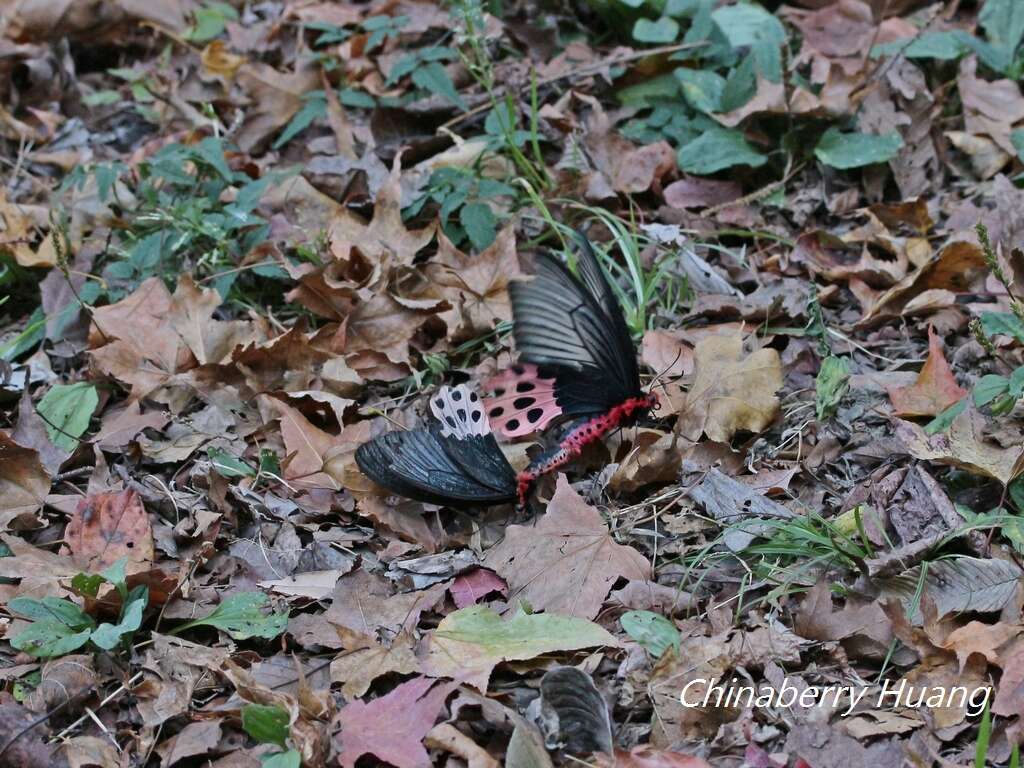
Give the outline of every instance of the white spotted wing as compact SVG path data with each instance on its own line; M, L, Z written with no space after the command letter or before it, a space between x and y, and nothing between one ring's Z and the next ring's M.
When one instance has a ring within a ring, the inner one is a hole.
M484 411L483 404L477 394L464 384L453 387L445 386L430 398L430 406L432 413L440 423L442 436L463 439L472 436L483 436L490 433L490 427Z

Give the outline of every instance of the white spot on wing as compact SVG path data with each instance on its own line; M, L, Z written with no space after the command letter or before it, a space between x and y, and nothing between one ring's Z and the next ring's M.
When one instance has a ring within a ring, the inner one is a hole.
M440 423L442 435L462 439L474 435L487 435L490 430L481 399L465 383L454 387L444 386L430 399L430 407L433 414Z

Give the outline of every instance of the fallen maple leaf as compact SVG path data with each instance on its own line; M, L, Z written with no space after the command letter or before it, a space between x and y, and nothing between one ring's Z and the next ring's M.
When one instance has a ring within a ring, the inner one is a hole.
M450 693L458 686L454 683L435 684L434 680L424 677L417 677L398 686L386 695L367 703L357 699L338 711L334 723L340 727L338 755L338 764L344 768L352 768L360 757L369 754L398 768L429 768L431 760L422 743L424 738L433 727Z
M131 489L117 493L101 493L91 495L81 500L65 531L65 543L75 562L82 570L95 573L105 569L124 557L128 559L129 571L149 570L154 556L154 548L151 522L138 494Z
M428 244L435 234L436 222L420 230L407 230L401 216L401 151L395 156L390 177L380 189L375 200L373 217L368 223L347 209L342 210L332 223L329 232L332 253L338 258L347 259L348 249L357 248L370 263L382 267L404 265L411 265L417 253Z
M971 621L966 625L955 630L947 636L941 647L955 651L961 672L972 654L981 654L989 663L1000 664L1002 656L997 650L1024 631L1024 627L1011 625L1004 622L998 622L992 625L977 621Z
M618 646L616 639L597 624L584 619L547 613L535 614L518 613L505 620L484 605L475 605L450 613L429 636L427 652L423 662L424 670L432 676L453 678L464 681L481 691L486 691L491 671L499 662L534 659L541 654L601 646Z
M510 280L521 277L516 249L515 228L510 224L499 232L494 242L484 252L472 257L458 250L442 232L438 232L438 253L425 267L426 276L439 287L453 308L440 316L449 327L451 342L467 339L490 332L497 322L511 320L511 304L507 290Z
M684 411L680 417L676 430L695 443L704 432L712 441L728 442L740 429L758 433L771 423L779 409L779 401L775 394L783 385L781 362L777 351L766 347L744 357L742 336L714 336L700 340L694 348L694 381L688 391Z
M346 697L355 698L364 695L374 681L385 674L408 674L420 672L420 664L414 653L414 641L409 633L403 632L394 638L390 646L386 647L378 644L339 655L330 663L330 681L343 683L342 692Z
M904 387L887 389L897 415L902 417L935 416L968 395L968 391L958 385L949 364L944 357L941 341L933 326L929 325L928 331L929 341L929 355L914 384Z
M642 580L649 578L650 565L640 553L630 547L616 543L596 508L589 506L569 484L565 476L559 474L555 494L548 505L546 514L535 524L508 527L503 541L488 552L483 565L492 569L508 582L511 602L525 598L534 609L587 618L596 616L610 588L619 577Z

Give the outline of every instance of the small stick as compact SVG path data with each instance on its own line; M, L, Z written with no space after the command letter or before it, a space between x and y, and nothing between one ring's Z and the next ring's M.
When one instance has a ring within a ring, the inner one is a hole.
M144 673L140 671L110 694L100 703L97 709L100 709L105 706L115 698L128 690L128 686L133 685ZM66 727L56 736L51 741L51 742L63 739L73 730L88 718L91 714L95 717L91 710L86 710L90 713L83 715L71 724Z

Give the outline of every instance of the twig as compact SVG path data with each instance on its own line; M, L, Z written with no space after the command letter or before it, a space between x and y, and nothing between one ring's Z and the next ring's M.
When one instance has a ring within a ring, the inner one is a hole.
M101 709L124 692L139 679L142 677L143 673L142 670L133 676L100 702L97 709ZM83 722L89 718L90 714L85 714L66 727L56 736L51 741L51 743L65 738L73 730ZM58 707L46 716L48 717L57 711ZM1 755L3 750L0 750Z

